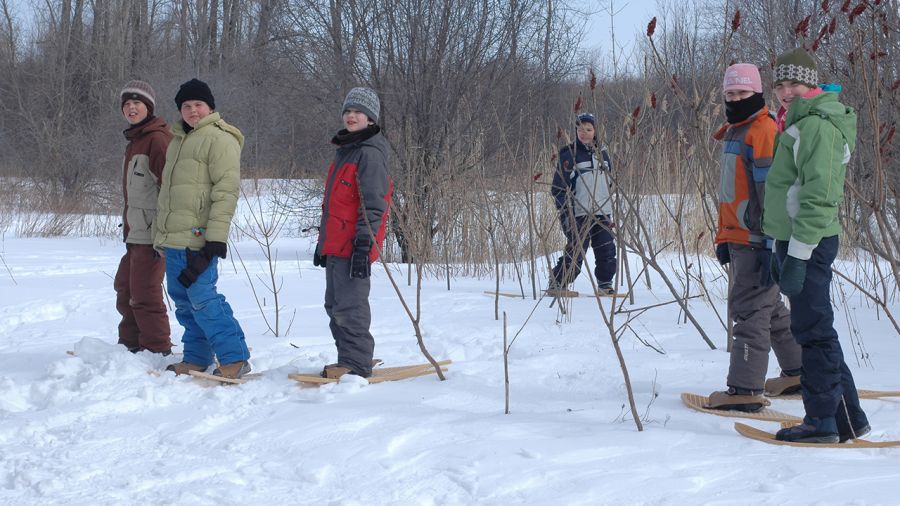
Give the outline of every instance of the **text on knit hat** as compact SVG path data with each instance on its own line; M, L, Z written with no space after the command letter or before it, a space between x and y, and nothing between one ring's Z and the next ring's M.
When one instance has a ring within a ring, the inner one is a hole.
M723 81L723 89L725 92L730 91L750 91L756 93L762 93L762 86L760 74L758 69L755 65L744 63L740 63L729 66L726 70Z

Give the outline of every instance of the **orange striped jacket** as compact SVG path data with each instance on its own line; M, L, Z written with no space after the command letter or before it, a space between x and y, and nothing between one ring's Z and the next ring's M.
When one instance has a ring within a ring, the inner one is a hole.
M756 246L767 246L767 240L762 231L762 213L766 178L773 159L776 125L774 120L769 114L768 107L763 107L760 111L744 121L732 125L727 123L716 132L713 137L724 142L720 166L719 209L718 227L715 243L732 243Z

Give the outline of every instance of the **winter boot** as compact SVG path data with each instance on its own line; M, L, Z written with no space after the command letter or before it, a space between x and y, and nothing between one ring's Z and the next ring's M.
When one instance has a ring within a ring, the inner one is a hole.
M839 442L843 443L849 440L861 438L871 432L871 426L867 423L859 428L853 428L847 432L839 432Z
M322 377L327 377L324 370L340 366L343 367L338 363L332 363L324 366L324 369L322 373ZM378 358L372 358L371 365L373 368L383 363L383 360Z
M213 375L231 379L238 379L251 371L251 367L247 361L240 361L221 365L213 371Z
M343 375L353 372L350 368L340 364L333 364L325 367L321 374L322 378L336 379L340 379Z
M852 439L856 439L864 436L870 432L871 428L867 418L860 409L848 412L844 399L839 402L835 417L840 442L842 443Z
M176 375L180 375L189 374L189 371L194 371L203 372L206 370L206 366L202 366L182 361L182 362L171 364L166 367L166 370L169 371L175 372Z
M552 280L549 285L545 292L547 296L559 298L568 297L578 297L578 292L573 291L567 289L565 285L560 284Z
M767 379L764 387L766 395L772 397L797 393L801 390L800 375L789 375L783 372L778 377Z
M776 434L776 439L780 441L803 443L827 444L838 443L840 439L838 434L836 422L834 417L814 418L816 417L804 417L803 423L792 427L779 430Z
M601 297L608 296L612 296L616 294L616 290L611 282L605 282L600 284L599 282L597 290L597 295Z
M748 390L733 387L729 387L727 391L717 391L710 394L707 404L703 407L710 409L725 410L731 410L745 412L756 412L771 404L759 391Z

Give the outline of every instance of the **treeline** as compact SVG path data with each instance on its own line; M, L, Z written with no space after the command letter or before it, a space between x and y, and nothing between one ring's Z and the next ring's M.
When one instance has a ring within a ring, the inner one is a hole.
M123 83L132 78L146 79L156 87L159 113L170 120L178 117L172 99L179 83L196 76L211 83L220 112L248 136L243 159L245 177L321 177L333 151L327 142L339 124L339 106L348 88L362 83L380 91L383 107L382 123L393 152L392 169L396 190L391 231L404 260L431 263L463 261L472 265L539 256L535 244L559 241L544 196L558 146L572 135L575 110L595 111L617 168L619 191L628 194L676 194L696 200L699 214L677 224L695 223L680 247L705 252L712 232L720 146L709 138L721 123L721 75L733 60L757 63L769 84L776 55L799 44L816 53L822 79L843 85L842 100L859 111L859 143L849 171L845 217L853 243L890 262L898 279L898 144L895 134L900 113L898 0L726 0L663 1L630 52L610 45L593 54L579 51L588 9L604 9L616 22L614 5L547 0L48 0L28 11L10 0L0 2L0 172L39 190L27 204L53 212L117 212L123 125L116 98ZM522 226L501 243L497 231L513 222ZM511 204L497 201L498 195L525 195ZM642 217L623 213L621 234L630 233L626 220ZM521 209L535 216L522 223Z
M44 178L52 182L51 193L78 195L93 179L116 176L123 123L118 110L118 92L125 81L138 77L155 85L161 116L177 118L172 99L179 83L195 76L210 81L222 114L246 133L245 174L287 177L321 173L331 153L328 141L339 123L341 101L348 88L362 83L379 90L384 106L383 124L397 153L395 178L410 170L413 181L442 163L443 156L484 149L490 157L496 144L484 141L504 132L511 137L533 136L551 116L563 116L558 84L572 78L579 35L575 13L568 6L531 0L491 1L335 0L54 0L15 13L10 0L1 0L3 20L0 30L0 163L4 174Z

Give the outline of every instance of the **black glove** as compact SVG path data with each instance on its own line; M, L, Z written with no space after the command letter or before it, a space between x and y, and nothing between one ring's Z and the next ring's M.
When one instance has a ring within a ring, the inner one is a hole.
M773 284L771 268L772 259L773 255L770 249L763 247L756 250L755 266L754 270L759 272L759 286L768 288Z
M313 261L314 266L321 267L326 267L327 257L326 255L320 255L317 248L317 252L314 252Z
M177 279L187 289L205 272L209 265L209 260L204 252L193 252L186 248L185 249L187 261L187 266L182 270Z
M807 261L798 259L789 255L785 259L780 271L779 282L780 292L789 297L798 296L802 291L806 275Z
M211 241L207 241L202 250L207 259L211 259L215 256L220 258L225 259L227 255L227 244L223 242Z
M371 238L367 235L362 235L356 237L353 243L353 249L350 260L350 278L365 279L371 275L371 268L369 262L369 257L372 243Z
M729 264L731 260L730 256L730 252L729 248L728 243L721 243L716 246L715 254L718 261L722 266Z

